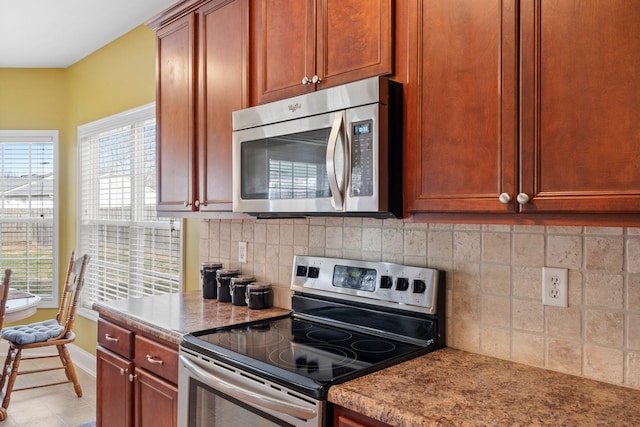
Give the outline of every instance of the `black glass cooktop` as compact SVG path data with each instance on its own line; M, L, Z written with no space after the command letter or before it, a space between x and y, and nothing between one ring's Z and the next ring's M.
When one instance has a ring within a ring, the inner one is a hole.
M399 341L288 317L284 317L246 324L238 326L196 333L185 336L181 346L206 354L210 357L217 358L286 386L292 387L318 398L324 398L329 385L348 380L416 356L430 350L430 346Z

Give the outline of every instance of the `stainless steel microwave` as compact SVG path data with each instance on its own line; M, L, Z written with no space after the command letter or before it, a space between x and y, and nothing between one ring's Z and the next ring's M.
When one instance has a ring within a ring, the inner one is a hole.
M402 85L383 77L375 77L233 112L233 211L247 213L261 217L328 215L394 217L402 217Z

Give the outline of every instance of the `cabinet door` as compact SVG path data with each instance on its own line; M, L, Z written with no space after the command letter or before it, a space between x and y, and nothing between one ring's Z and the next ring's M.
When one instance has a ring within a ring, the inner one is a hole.
M195 50L194 34L195 22L194 14L189 14L157 31L157 93L156 97L157 119L157 151L158 185L157 208L158 212L172 212L189 211L193 210L195 174L194 160L195 138L194 70Z
M97 377L97 406L96 423L98 427L103 427L118 426L127 427L132 426L132 421L133 385L129 380L129 374L133 373L133 363L98 346L96 359Z
M263 0L252 2L252 40L254 60L252 64L253 104L259 104L312 91L313 85L302 85L302 79L306 76L310 79L315 73L315 0Z
M232 112L248 106L248 7L247 0L216 0L208 3L199 10L199 120L198 139L199 177L199 211L231 211L232 187Z
M531 202L521 207L524 212L640 212L640 113L640 2L627 0L595 1L576 0L546 1L522 0L521 7L522 102L521 108L522 146L521 190L531 196Z
M177 387L148 372L143 369L136 368L136 375L134 391L135 419L134 427L173 427L177 426Z
M393 4L392 0L317 0L317 60L315 73L322 79L318 88L324 88L379 75L389 74L393 72L392 60L393 46L392 28Z
M380 421L370 418L366 416L340 406L334 406L333 417L333 423L334 427L389 427L389 425Z
M406 198L408 212L514 212L516 204L507 200L515 198L517 171L517 90L516 9L515 0L498 1L488 0L435 0L421 3L421 23L416 34L418 76L404 90L414 90L419 94L417 98L411 95L412 103L407 105L406 127L415 127L418 138L406 140ZM508 196L503 198L505 205L498 200L502 192Z

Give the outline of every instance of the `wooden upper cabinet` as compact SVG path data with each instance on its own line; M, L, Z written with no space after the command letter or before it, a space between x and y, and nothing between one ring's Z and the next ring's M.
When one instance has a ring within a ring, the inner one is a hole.
M317 2L317 54L316 73L321 80L320 88L334 86L369 77L393 73L392 55L393 51L392 21L393 13L393 0L368 0L362 1L324 0Z
M191 211L195 193L194 181L195 173L195 75L195 15L191 13L157 31L157 61L156 65L157 81L156 107L157 111L157 167L158 171L157 210L161 212L170 212Z
M525 0L521 2L522 103L521 108L521 191L531 196L531 202L521 206L524 212L593 212L640 213L640 59L640 1L614 0L605 2L580 0L540 1Z
M199 9L199 80L198 129L199 211L232 211L232 112L248 106L249 93L248 88L248 4L246 0L226 1L211 1Z
M302 0L293 2L286 0L253 1L251 7L252 59L253 104L259 104L285 98L328 87L373 76L393 73L393 39L392 34L393 0ZM304 85L303 78L310 82Z
M513 194L516 188L517 107L517 89L516 12L514 1L473 0L468 1L435 0L422 3L421 25L417 30L417 76L405 83L405 93L415 91L418 96L410 95L405 124L409 127L418 127L407 134L417 134L417 139L407 139L406 174L407 207L410 212L507 212L516 210L514 205L500 203L499 196L502 192Z
M416 12L418 25L397 39L403 42L405 55L399 59L409 64L405 91L407 102L405 129L406 190L407 210L414 213L471 213L626 214L640 212L640 104L637 100L640 94L640 3L621 0L602 2L583 0L544 1L435 0L427 2L399 0ZM414 64L407 58L413 53L416 57Z
M252 22L251 26L253 58L252 64L254 104L258 104L301 94L313 90L312 85L302 85L302 79L306 74L310 79L315 71L315 15L314 0L278 0L262 1L258 0L251 3Z
M189 1L178 4L150 23L151 28L157 27L157 41L158 197L157 209L160 214L180 216L183 212L206 211L230 211L232 191L232 112L249 105L248 76L248 15L249 11L248 0L211 0L204 2Z

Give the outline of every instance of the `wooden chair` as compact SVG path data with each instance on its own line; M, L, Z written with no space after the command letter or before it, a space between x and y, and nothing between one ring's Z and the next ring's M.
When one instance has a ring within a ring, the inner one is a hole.
M4 322L4 318L6 310L7 301L10 287L10 278L12 273L12 269L6 269L3 281L0 290L0 330L2 327Z
M75 392L78 397L82 397L82 390L66 345L76 340L72 329L74 322L78 298L84 282L84 275L90 258L87 254L75 260L75 252L72 252L69 263L59 309L55 319L33 323L29 325L11 327L2 329L2 337L9 342L9 348L0 380L0 389L3 398L0 410L0 421L5 420L12 392L69 383L73 383ZM67 380L13 389L17 375L22 375L64 369ZM19 372L21 360L52 358L59 357L62 366L28 370ZM23 350L55 346L58 354L22 357Z

